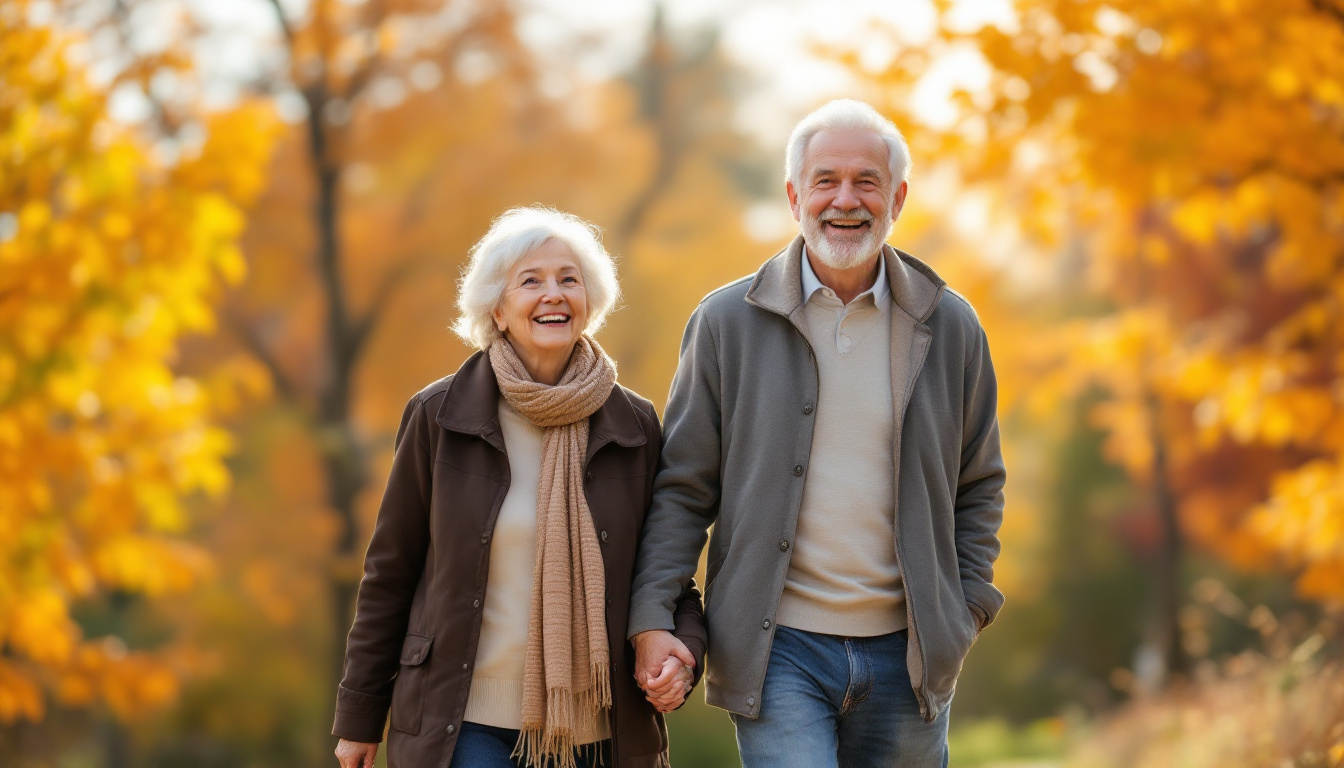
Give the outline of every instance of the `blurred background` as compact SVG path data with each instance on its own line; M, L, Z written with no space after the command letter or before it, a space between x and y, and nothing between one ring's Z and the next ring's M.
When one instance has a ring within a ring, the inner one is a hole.
M0 0L0 765L19 767L332 766L331 709L352 603L402 404L425 384L454 370L470 351L448 331L465 252L505 207L543 202L599 223L618 264L626 301L600 336L626 384L663 406L686 316L706 292L754 269L794 236L782 184L783 141L795 120L833 96L866 98L906 131L916 159L909 200L890 242L926 260L980 311L999 371L1009 482L997 581L1009 603L971 653L952 709L953 766L1344 766L1344 4L1338 0L857 0L842 5L815 0ZM737 765L730 722L695 695L670 721L677 768Z

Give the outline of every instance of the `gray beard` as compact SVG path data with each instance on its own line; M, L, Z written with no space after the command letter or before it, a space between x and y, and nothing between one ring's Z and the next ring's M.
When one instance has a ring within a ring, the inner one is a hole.
M872 221L872 226L861 238L844 240L837 242L827 237L820 219L805 215L802 220L802 231L809 253L814 254L825 264L834 269L843 270L855 267L879 252L891 230L893 221L885 215Z

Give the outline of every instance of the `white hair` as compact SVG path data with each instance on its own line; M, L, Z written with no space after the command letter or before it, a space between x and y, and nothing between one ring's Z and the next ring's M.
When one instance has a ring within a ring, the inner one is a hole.
M789 138L785 160L785 179L798 187L808 144L817 133L829 129L844 130L849 129L870 131L883 140L888 149L888 165L894 187L907 180L911 165L909 148L903 136L893 123L865 102L849 99L832 100L806 116L796 125Z
M607 315L618 301L619 289L613 260L599 240L600 229L576 216L547 207L538 206L510 208L495 219L486 233L469 251L469 261L460 280L457 304L461 313L451 328L467 343L484 351L500 336L492 315L500 304L510 271L524 258L549 240L554 239L567 245L577 258L583 279L589 311L585 333L594 334L603 324Z

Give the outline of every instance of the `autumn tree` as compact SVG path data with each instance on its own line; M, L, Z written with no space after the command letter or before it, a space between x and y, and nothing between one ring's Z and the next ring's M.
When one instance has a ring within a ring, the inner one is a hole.
M73 616L76 606L111 595L140 595L154 600L197 583L211 565L206 553L184 540L190 497L223 493L230 480L224 461L233 443L217 421L248 375L246 364L200 376L186 376L176 365L177 347L184 336L212 331L223 285L240 282L246 267L237 242L244 225L244 206L259 192L272 136L270 110L248 102L230 111L197 117L202 143L170 157L146 133L108 119L108 92L139 73L127 71L96 88L71 47L79 40L22 0L0 5L0 723L43 719L50 697L63 706L105 705L123 719L175 698L185 664L175 647L138 648L119 635L87 636Z
M1042 366L1031 397L1042 408L1092 389L1107 393L1091 417L1107 433L1107 454L1146 488L1162 526L1160 569L1163 646L1169 669L1179 670L1201 644L1179 632L1180 552L1188 539L1242 568L1287 567L1304 595L1338 603L1344 596L1344 392L1341 260L1344 166L1344 7L1331 0L1253 1L1225 4L1164 0L1119 4L1087 0L1018 0L1011 18L985 25L946 7L933 41L908 49L875 78L906 93L940 57L969 52L987 67L985 79L959 94L959 115L951 125L921 132L929 152L956 160L967 181L995 187L1022 227L1062 254L1078 253L1083 291L1070 303L1085 317L1044 329L1037 345ZM891 110L919 124L903 103Z

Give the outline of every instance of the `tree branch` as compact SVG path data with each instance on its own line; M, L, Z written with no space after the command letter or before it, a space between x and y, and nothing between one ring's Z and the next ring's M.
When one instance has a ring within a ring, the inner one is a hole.
M1332 17L1337 22L1344 25L1344 8L1336 4L1330 0L1308 0L1310 6L1319 12Z
M242 343L247 350L262 363L271 377L276 389L285 400L299 405L298 391L280 365L277 357L261 339L254 328L249 324L235 311L227 310L224 314L226 325Z
M343 96L348 102L352 102L367 85L374 75L381 67L383 58L380 52L376 51L363 60L350 76L343 91ZM371 0L366 5L365 19L363 26L374 38L374 44L376 49L378 31L386 18L384 3Z
M280 0L268 0L274 9L277 21L282 33L286 40L287 45L292 54L295 43L295 33L286 16L280 4Z
M1330 173L1312 174L1298 173L1287 169L1269 160L1260 160L1249 167L1243 175L1247 178L1261 174L1275 174L1319 190L1331 185L1344 183L1344 169Z
M650 47L644 70L644 111L655 129L658 150L655 168L647 183L635 196L613 233L619 250L626 250L645 220L654 203L663 194L675 175L681 160L682 142L677 134L675 111L670 104L671 74L674 54L665 32L661 5L656 5L650 35Z
M418 256L404 261L386 272L375 289L369 306L363 314L353 322L349 337L352 357L358 358L369 335L381 319L395 294L406 282L431 264L432 260L426 256Z

